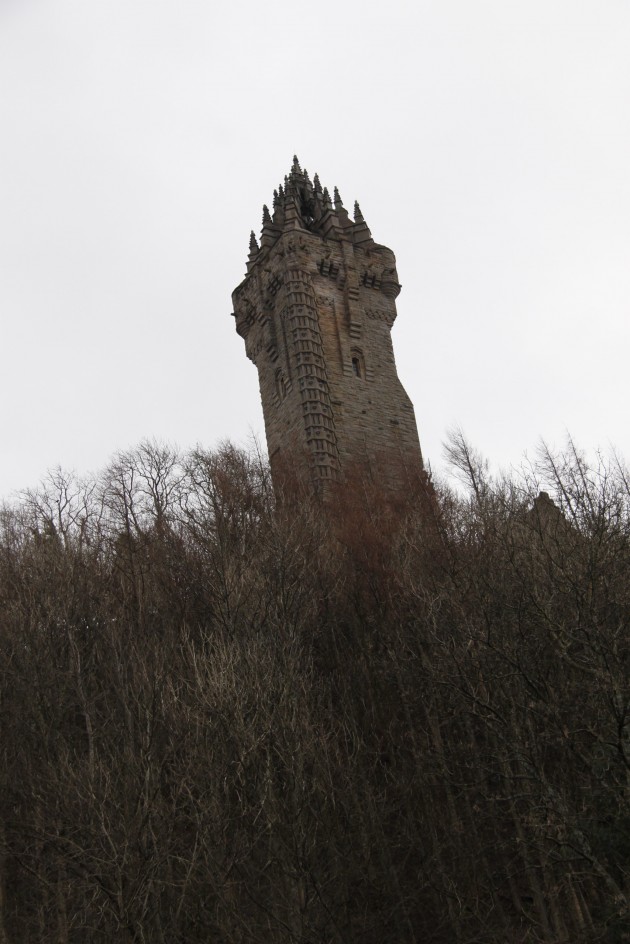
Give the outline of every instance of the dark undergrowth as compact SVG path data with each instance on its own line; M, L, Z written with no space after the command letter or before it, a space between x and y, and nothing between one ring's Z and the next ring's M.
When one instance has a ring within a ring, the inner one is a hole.
M493 479L460 437L453 438L449 456L465 485L409 495L394 507L365 482L346 489L324 505L291 496L276 504L263 462L232 447L183 455L152 443L119 456L97 480L84 482L60 472L1 511L0 528L0 944L145 942L149 944L454 944L628 942L630 843L629 631L630 609L630 492L625 469L616 461L588 464L572 445L559 457L543 451L537 466L512 479Z

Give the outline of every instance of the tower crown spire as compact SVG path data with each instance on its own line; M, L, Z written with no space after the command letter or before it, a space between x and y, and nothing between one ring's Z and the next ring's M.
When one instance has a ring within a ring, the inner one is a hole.
M367 247L376 245L361 211L358 201L354 203L354 223L344 206L338 187L334 186L332 199L328 187L322 187L319 175L315 172L312 183L306 168L302 169L298 157L294 155L291 167L283 182L273 193L273 213L267 205L263 205L262 227L259 251L264 255L283 233L290 231L305 230L326 239L349 242ZM251 257L248 262L251 268Z

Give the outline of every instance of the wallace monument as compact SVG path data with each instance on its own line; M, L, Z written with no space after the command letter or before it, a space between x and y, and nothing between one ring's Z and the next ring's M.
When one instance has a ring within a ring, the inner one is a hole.
M393 251L375 242L356 202L351 220L335 187L333 199L316 174L312 182L294 157L292 170L274 194L272 215L265 205L260 244L252 231L246 277L232 294L236 330L245 339L246 353L258 370L271 472L276 485L286 469L308 476L316 492L326 492L332 483L365 476L385 491L401 491L425 476L413 407L398 377L391 338L400 288Z

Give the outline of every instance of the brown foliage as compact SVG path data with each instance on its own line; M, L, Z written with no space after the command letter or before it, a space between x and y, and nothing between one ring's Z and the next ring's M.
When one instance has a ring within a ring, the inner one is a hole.
M264 463L231 447L181 456L152 442L117 457L97 481L80 482L59 472L0 515L0 879L0 942L27 942L279 942L504 944L508 942L621 942L627 940L630 764L628 649L630 610L629 482L620 462L589 466L572 445L559 457L548 453L520 479L495 481L458 433L449 456L467 483L464 492L419 482L396 499L355 475L321 502L290 486L276 505Z

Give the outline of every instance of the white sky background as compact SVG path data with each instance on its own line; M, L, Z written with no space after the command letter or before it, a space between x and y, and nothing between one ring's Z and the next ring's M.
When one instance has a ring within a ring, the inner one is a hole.
M250 229L260 230L262 206L289 170L293 154L330 189L337 184L348 209L357 197L375 239L394 249L403 286L394 336L399 375L414 402L424 455L438 471L447 428L456 423L495 465L515 464L543 438L560 446L568 430L583 448L614 445L630 458L628 349L630 341L630 0L389 0L326 0L309 6L290 0L0 0L0 496L34 484L54 465L86 473L104 466L112 454L151 436L186 446L265 436L256 373L234 328L230 295L243 276Z

